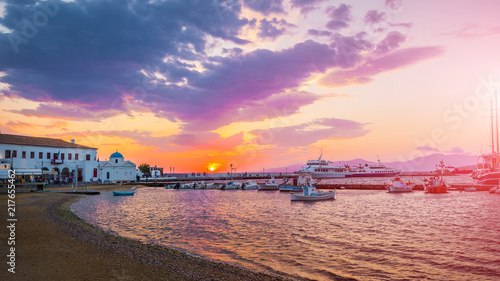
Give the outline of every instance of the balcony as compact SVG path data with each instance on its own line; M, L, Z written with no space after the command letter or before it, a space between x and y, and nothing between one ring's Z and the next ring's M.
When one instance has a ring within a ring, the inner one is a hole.
M64 160L63 162L63 159L51 159L51 164L55 165L59 164L63 164Z

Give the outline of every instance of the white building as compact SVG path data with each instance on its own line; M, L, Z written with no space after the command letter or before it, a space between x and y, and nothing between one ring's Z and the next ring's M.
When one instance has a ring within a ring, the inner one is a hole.
M136 181L136 164L130 161L125 161L123 156L120 152L116 152L110 155L110 159L102 164L100 162L101 175L100 179L104 181L116 182L119 181Z
M51 177L64 178L78 177L78 181L88 181L92 178L96 179L98 175L98 163L96 160L97 148L90 147L77 144L72 139L70 143L60 139L37 137L33 137L0 133L0 162L10 163L10 168L15 170L16 175L30 177L49 174Z

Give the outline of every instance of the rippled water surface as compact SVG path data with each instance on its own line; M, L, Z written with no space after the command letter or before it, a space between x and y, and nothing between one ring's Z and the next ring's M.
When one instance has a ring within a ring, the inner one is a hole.
M420 191L404 194L393 194L381 191L337 190L336 200L316 202L290 202L290 194L273 191L167 190L162 188L137 190L135 196L125 197L114 197L111 192L105 192L98 196L90 196L72 205L72 209L84 219L106 230L125 237L185 250L194 254L237 264L250 269L292 277L304 277L320 280L328 280L337 275L365 280L397 280L414 279L453 280L500 280L500 195L483 192L451 192L447 194L426 194Z

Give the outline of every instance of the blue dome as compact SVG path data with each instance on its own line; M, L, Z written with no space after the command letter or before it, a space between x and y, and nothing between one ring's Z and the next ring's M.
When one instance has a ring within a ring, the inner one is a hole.
M114 152L116 153L111 154L110 158L124 158L122 154L118 152Z

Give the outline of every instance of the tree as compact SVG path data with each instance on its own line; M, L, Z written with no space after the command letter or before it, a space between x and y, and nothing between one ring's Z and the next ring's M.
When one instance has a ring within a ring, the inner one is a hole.
M139 169L142 173L147 174L145 173L149 174L150 170L150 165L146 163L141 163L143 164L140 164L138 168L139 168Z

